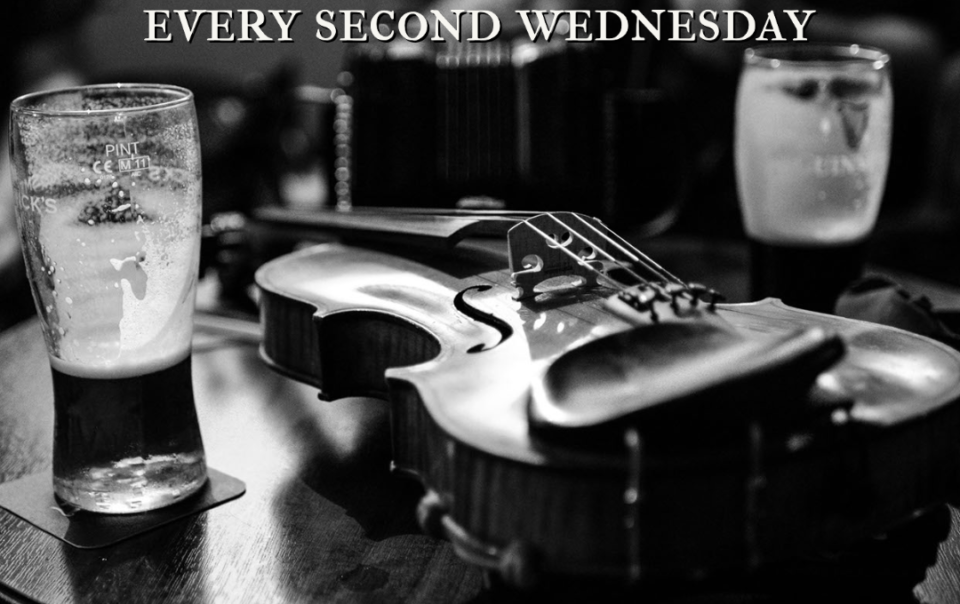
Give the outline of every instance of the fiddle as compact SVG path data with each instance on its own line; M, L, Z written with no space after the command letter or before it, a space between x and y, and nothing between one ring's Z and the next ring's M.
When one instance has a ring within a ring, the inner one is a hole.
M260 355L273 370L318 388L323 399L370 395L390 402L394 467L418 479L427 491L416 513L425 532L449 539L462 559L499 573L510 584L526 586L545 574L629 581L694 580L722 573L751 571L790 556L839 548L879 533L950 498L960 472L955 440L960 421L960 354L933 340L894 328L786 307L777 300L725 305L711 289L681 281L594 219L574 214L513 215L508 217L422 216L414 212L358 214L334 217L328 229L345 237L345 243L324 243L272 260L257 271L264 336ZM475 240L464 236L499 228L510 228L505 237ZM398 230L418 234L418 246L399 244Z

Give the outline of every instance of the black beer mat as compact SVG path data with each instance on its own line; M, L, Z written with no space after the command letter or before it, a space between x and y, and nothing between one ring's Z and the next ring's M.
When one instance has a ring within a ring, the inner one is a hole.
M200 513L241 496L245 491L245 484L240 480L208 467L208 481L200 491L188 499L165 508L136 514L109 515L78 511L69 516L54 498L51 471L29 475L0 485L0 507L6 510L39 529L77 548L90 549L108 546L194 514Z

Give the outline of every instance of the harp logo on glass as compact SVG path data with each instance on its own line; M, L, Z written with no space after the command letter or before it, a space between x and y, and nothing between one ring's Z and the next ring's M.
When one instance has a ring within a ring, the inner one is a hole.
M145 155L139 155L137 148L140 143L136 142L124 143L106 144L104 148L104 154L108 159L95 161L92 166L93 171L98 175L140 171L150 167L150 157Z

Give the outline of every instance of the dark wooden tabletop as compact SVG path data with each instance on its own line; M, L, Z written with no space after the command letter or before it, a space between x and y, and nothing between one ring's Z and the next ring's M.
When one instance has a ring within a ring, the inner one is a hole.
M316 390L270 372L259 359L255 343L245 338L231 339L202 326L197 329L193 359L195 394L209 465L244 480L248 490L242 498L122 543L97 550L76 550L0 509L0 600L53 603L92 602L430 602L501 601L500 594L486 589L483 574L460 561L447 543L422 535L412 513L421 493L419 485L389 473L389 428L385 421L388 407L380 401L357 399L328 403L317 401ZM53 410L50 374L38 322L32 319L0 335L0 483L49 468L51 461ZM919 602L960 603L960 520L953 510L954 526L934 566L914 592ZM692 269L692 278L702 278L697 271L719 275L743 263L736 252L732 256L714 253L710 263ZM952 289L918 281L938 301L952 301ZM663 257L687 255L692 251L682 247L661 249ZM724 602L757 601L720 598Z
M314 390L272 373L260 362L255 345L205 338L200 332L193 358L194 381L198 412L210 466L244 480L248 489L242 498L111 547L94 550L78 550L36 530L5 511L0 511L0 594L45 602L256 602L359 601L465 602L478 595L483 577L456 558L448 545L421 534L412 512L420 494L417 485L389 474L388 429L382 420L387 409L380 401L362 400L320 403ZM32 320L0 335L0 483L50 467L53 415L50 376L38 322Z

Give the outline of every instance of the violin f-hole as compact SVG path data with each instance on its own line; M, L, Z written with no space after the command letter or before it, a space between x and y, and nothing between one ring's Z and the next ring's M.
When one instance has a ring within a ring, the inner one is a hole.
M479 309L466 300L466 296L471 292L483 293L491 289L490 285L481 285L468 288L457 293L454 299L454 308L471 319L495 329L499 334L499 340L490 346L482 342L470 347L466 352L475 353L491 350L513 335L513 328L505 321L492 313Z

